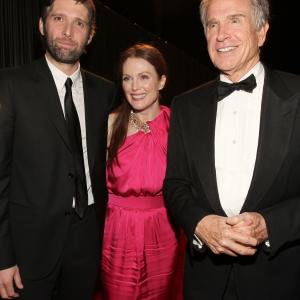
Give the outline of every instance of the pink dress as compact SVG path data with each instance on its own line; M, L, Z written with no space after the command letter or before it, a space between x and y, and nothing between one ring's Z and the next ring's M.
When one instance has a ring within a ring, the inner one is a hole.
M147 133L140 131L126 138L125 142L120 148L118 154L118 164L114 163L112 169L107 168L107 182L109 197L104 234L102 264L102 268L103 300L136 300L141 299L166 300L181 299L181 294L178 275L178 265L179 247L177 238L168 218L162 194L162 187L165 174L166 164L167 136L169 125L170 109L162 105L158 116L153 120L148 122L151 132Z

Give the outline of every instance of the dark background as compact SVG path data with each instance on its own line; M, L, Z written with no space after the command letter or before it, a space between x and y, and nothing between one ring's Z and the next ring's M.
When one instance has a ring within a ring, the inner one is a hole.
M97 33L87 50L87 54L82 57L81 62L83 67L91 71L114 81L117 79L116 72L120 52L134 43L139 42L146 42L157 46L164 54L169 67L168 85L164 90L163 104L169 104L174 96L182 92L205 82L215 77L217 72L211 64L207 53L205 40L199 17L198 0L95 0L97 8ZM11 67L30 62L44 53L38 30L38 22L40 6L43 0L0 0L0 68ZM298 54L298 20L297 1L271 0L271 25L267 41L262 52L262 60L272 67L286 71L300 74L300 70Z
M206 43L204 37L199 15L199 0L103 0L102 2L116 11L153 32L159 35L164 39L172 43L200 61L203 64L211 67L206 49ZM300 74L300 63L298 46L300 34L299 18L298 1L294 1L270 0L271 14L271 19L268 39L264 47L262 54L262 59L272 67L295 73Z

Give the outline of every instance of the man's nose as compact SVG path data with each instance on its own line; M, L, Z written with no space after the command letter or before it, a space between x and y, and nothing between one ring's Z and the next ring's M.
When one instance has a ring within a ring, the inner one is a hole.
M217 37L218 41L222 41L226 39L229 36L229 32L227 26L225 25L220 24L218 28L218 33Z
M69 37L71 37L72 29L72 24L68 22L66 22L64 29L64 33L63 31L64 36Z

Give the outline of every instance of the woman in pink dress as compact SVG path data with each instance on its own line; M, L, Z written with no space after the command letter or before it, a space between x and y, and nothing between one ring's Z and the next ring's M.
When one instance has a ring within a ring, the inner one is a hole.
M145 44L136 44L123 52L120 62L124 100L120 107L110 115L109 122L107 176L107 182L109 197L104 234L102 263L101 268L104 300L136 300L140 299L151 300L166 300L181 299L180 283L181 279L178 274L179 248L177 235L169 221L162 193L162 188L166 166L167 137L169 125L170 109L159 104L160 92L164 87L166 80L166 63L161 53L155 47Z

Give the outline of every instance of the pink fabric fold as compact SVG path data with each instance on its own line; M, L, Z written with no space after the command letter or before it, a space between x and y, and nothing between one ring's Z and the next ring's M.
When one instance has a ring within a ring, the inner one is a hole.
M162 194L162 188L166 167L167 136L169 125L170 109L162 105L158 116L148 123L150 128L150 133L139 132L127 137L124 144L120 148L118 154L118 164L114 163L112 167L107 169L107 183L109 194L109 199L105 225L101 271L101 278L103 289L103 300L133 300L137 299L154 300L165 300L182 299L180 286L176 283L181 282L182 270L178 270L179 246L176 234L170 223Z

